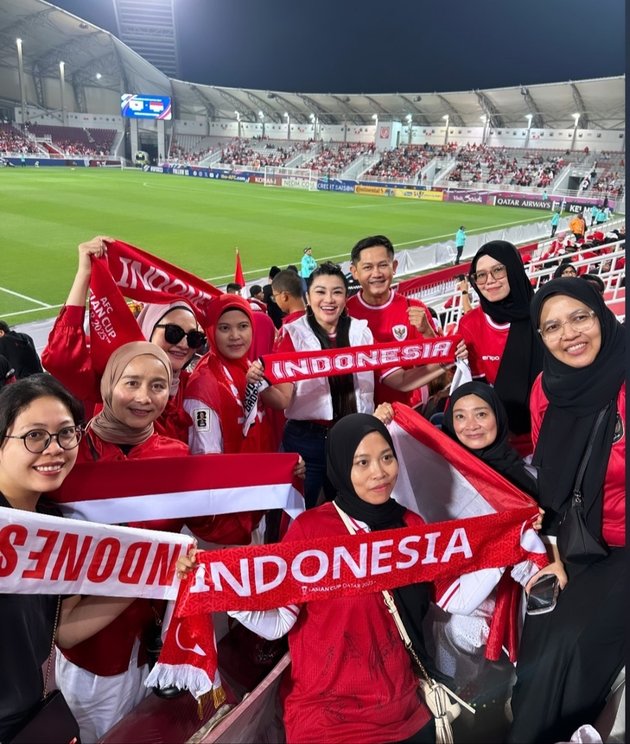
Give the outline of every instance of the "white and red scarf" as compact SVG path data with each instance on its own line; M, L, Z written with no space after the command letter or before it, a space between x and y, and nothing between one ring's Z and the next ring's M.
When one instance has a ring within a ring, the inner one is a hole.
M299 456L291 453L248 453L223 455L213 454L190 457L171 457L117 461L78 463L61 486L52 496L65 516L110 524L203 516L283 508L293 518L305 509L300 484L292 475Z
M262 356L265 377L270 384L275 384L336 375L390 369L396 367L422 366L437 363L452 363L455 359L455 349L462 336L446 336L433 339L418 339L409 341L377 343L362 346L292 352L275 353Z
M188 272L156 256L124 242L116 240L108 243L106 256L92 259L89 300L89 313L91 352L94 369L101 374L112 351L127 342L144 339L130 309L126 305L125 296L142 302L169 303L178 299L185 300L195 308L204 327L208 304L222 293L219 289Z

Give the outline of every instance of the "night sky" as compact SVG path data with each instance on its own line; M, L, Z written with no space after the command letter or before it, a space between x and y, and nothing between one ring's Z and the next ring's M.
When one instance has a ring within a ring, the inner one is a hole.
M239 88L320 93L440 92L557 82L620 75L625 72L625 2L617 0L443 0L176 0L182 79L193 82ZM116 29L111 0L59 0L55 4L115 33Z

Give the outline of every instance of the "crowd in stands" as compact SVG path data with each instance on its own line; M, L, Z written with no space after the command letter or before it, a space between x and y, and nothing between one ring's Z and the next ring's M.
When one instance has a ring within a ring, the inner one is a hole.
M605 193L612 196L622 196L624 189L623 185L624 181L623 175L620 175L617 170L609 170L605 169L598 174L590 187L591 191L595 191L601 193ZM598 167L596 162L593 169Z
M378 162L369 169L364 175L396 179L415 179L419 173L429 162L434 155L436 148L428 145L422 146L409 145L386 151Z
M321 151L313 158L304 162L300 167L307 168L327 174L337 175L351 164L357 157L374 154L376 148L374 143L343 143L336 145L330 143L329 145L322 147Z
M16 154L34 154L40 152L36 143L25 137L17 130L9 124L0 124L0 153L7 155Z
M485 145L469 144L460 149L457 154L457 164L449 174L449 182L504 184L516 186L534 186L540 188L549 186L566 162L561 155L544 155L540 153L530 153L524 152L518 157L506 148L492 148Z

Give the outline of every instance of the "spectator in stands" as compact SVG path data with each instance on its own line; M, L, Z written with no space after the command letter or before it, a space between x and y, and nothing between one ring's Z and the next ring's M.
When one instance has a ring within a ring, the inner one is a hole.
M280 308L284 314L282 321L283 325L292 322L305 314L306 308L300 278L296 276L294 272L285 270L277 274L272 281L272 296L273 300Z
M6 509L61 516L57 507L46 499L47 495L61 485L74 466L77 456L83 418L83 407L59 382L49 375L39 374L1 388L0 393L0 506ZM41 704L44 688L42 669L50 653L53 640L62 648L70 648L102 629L128 607L133 600L122 598L68 596L64 597L38 594L13 594L1 593L0 598L0 624L3 640L0 656L0 739L4 742L13 741ZM52 729L48 732L51 742L59 732Z
M376 342L382 343L437 335L437 330L425 304L418 300L406 298L391 289L397 266L393 244L386 236L376 235L360 239L352 249L350 271L361 287L360 291L349 299L347 304L348 312L353 318L366 320ZM377 381L375 391L376 404L398 400L409 405L414 405L429 394L427 390L416 393L395 391Z
M261 285L256 284L251 286L249 291L250 299L252 298L264 304L264 297L262 287Z
M606 208L602 207L601 206L598 210L596 217L596 223L597 225L601 225L607 221L607 219Z
M626 410L625 397L625 332L596 289L582 280L555 279L546 284L534 297L530 314L544 345L544 368L531 393L532 432L536 447L532 463L539 469L539 504L546 510L542 533L548 535L548 551L553 562L531 579L528 588L542 575L552 573L558 577L561 590L553 612L526 616L517 666L517 679L511 699L513 722L508 741L520 744L568 741L579 725L594 724L615 679L625 663L627 578L625 491ZM563 534L560 523L569 509L577 486L581 494L587 531L603 548L599 557L565 553L566 541L553 539ZM582 473L581 483L576 486L577 473Z
M106 245L112 238L99 236L79 245L77 271L66 301L50 333L47 345L42 355L45 369L63 382L84 404L90 415L100 401L100 379L93 366L88 340L84 331L85 305L87 298L92 267L91 258L105 255ZM157 345L166 353L173 371L169 400L163 414L156 422L156 429L159 433L187 442L190 419L183 408L184 391L189 377L187 369L197 351L204 346L206 339L199 326L192 307L182 299L170 304L146 303L136 320L144 337Z
M264 299L267 305L267 312L277 329L281 328L282 322L283 312L277 304L272 301L272 282L274 277L281 271L279 267L274 265L270 269L268 280L267 284L263 286L263 291Z
M483 379L494 386L507 411L512 444L522 457L531 453L530 422L528 403L531 388L542 367L542 352L529 318L529 307L533 290L517 250L512 244L505 241L490 241L478 250L472 262L469 278L479 297L480 305L460 318L459 328L469 351L469 361L473 377Z
M550 237L554 237L558 227L560 219L560 212L555 210L552 212L551 223L551 230Z
M227 284L226 289L226 294L232 294L241 295L242 290L242 286L236 282L232 282Z
M466 240L465 228L462 224L459 228L455 236L456 257L453 265L459 265L463 252Z
M316 505L321 489L331 499L332 490L325 474L325 444L330 427L345 415L358 412L369 413L374 412L374 373L370 371L301 380L295 383L280 383L267 388L260 393L265 405L278 410L284 410L288 420L283 435L283 450L300 453L306 462L305 502L308 509ZM307 314L284 326L284 333L277 351L288 352L370 345L374 339L366 321L352 318L346 313L347 287L344 275L339 266L325 261L309 276L307 293L308 305ZM443 373L443 365L429 365L422 367L388 370L380 376L383 383L399 390L412 390ZM262 365L256 361L249 369L247 375L249 382L260 382L264 376ZM458 348L459 355L465 352Z
M599 210L599 206L597 204L593 204L590 211L591 217L590 225L591 227L595 225L597 216Z
M577 272L570 259L563 259L563 260L554 272L553 274L553 278L566 277L568 278L573 277L577 277Z
M0 353L7 358L14 371L15 379L20 379L43 371L41 363L35 347L34 341L30 335L12 330L6 322L0 320Z

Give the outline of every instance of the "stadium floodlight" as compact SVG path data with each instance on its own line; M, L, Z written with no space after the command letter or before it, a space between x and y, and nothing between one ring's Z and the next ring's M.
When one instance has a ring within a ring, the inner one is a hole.
M16 42L18 61L18 72L20 95L21 108L22 126L24 127L26 120L26 98L24 81L23 58L23 49L22 47L23 43L21 38L16 38Z
M575 113L571 115L573 117L575 121L575 122L576 127L581 116L581 114L579 113Z
M527 119L529 127L531 125L533 117L534 116L530 113L527 113L525 117Z
M264 113L260 110L259 109L258 114L259 118L262 120L264 120Z
M65 88L65 61L59 61L59 70L60 92L60 99L62 120L62 124L66 126L66 121L65 102L64 98Z
M315 115L312 113L310 113L309 117L311 122L314 122L315 120Z
M406 120L408 124L411 124L413 118L411 113L406 115Z
M97 72L95 76L96 80L101 80L102 78L102 74L99 72Z

